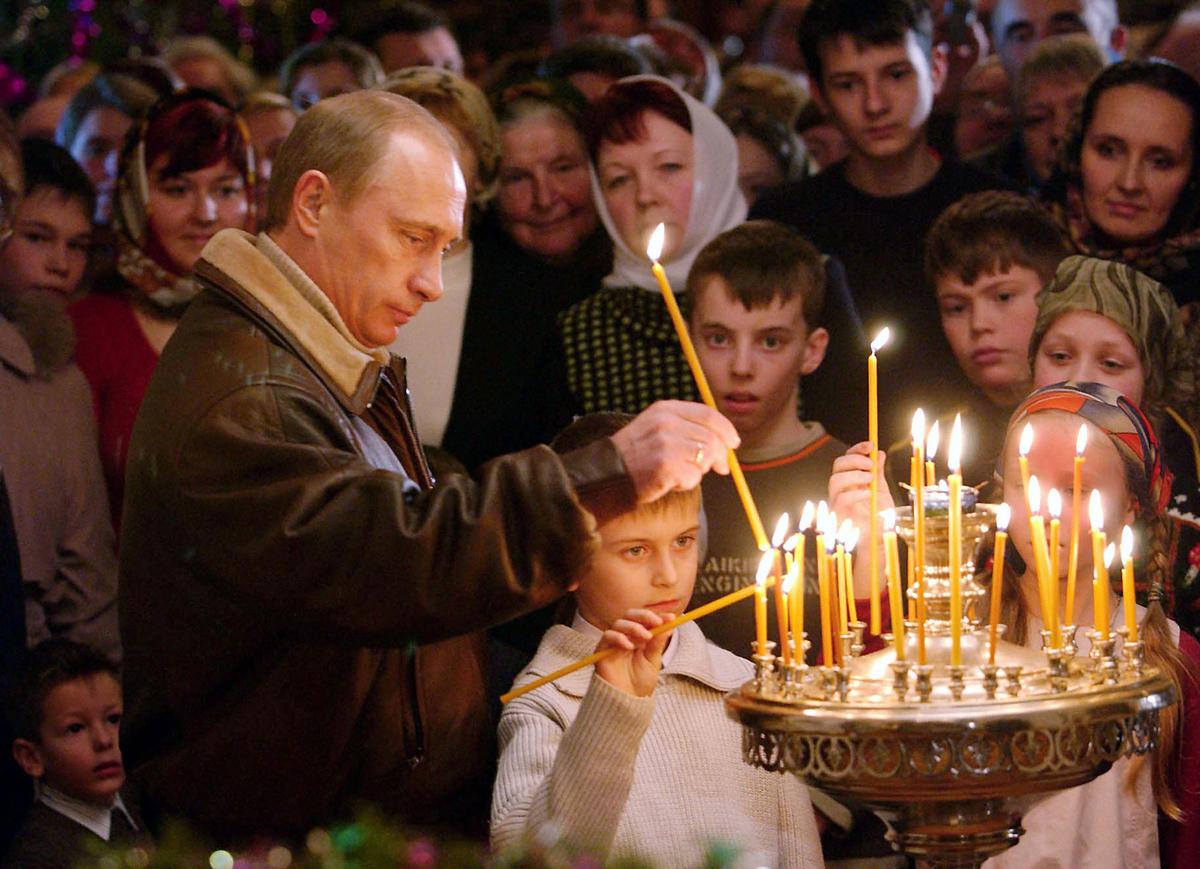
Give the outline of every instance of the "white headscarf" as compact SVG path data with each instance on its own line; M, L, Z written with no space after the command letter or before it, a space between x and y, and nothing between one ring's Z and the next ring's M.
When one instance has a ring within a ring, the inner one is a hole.
M747 214L747 205L738 185L738 154L735 137L713 111L665 78L643 75L621 79L619 83L647 80L668 85L683 101L690 115L694 152L694 185L686 229L682 242L670 261L662 263L673 288L681 292L692 264L701 249L718 234L743 222ZM601 219L614 244L614 270L602 281L605 287L637 286L657 292L657 286L644 250L636 251L630 249L618 230L607 208L594 164L590 168L594 201Z

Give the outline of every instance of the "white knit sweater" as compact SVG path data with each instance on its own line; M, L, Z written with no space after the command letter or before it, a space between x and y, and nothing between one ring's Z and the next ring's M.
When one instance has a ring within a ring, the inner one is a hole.
M505 847L551 824L571 841L607 858L636 854L662 866L698 866L713 843L738 847L747 866L821 867L820 841L807 789L795 777L764 772L742 761L742 728L724 714L723 695L752 677L752 664L707 642L694 622L676 630L672 643L679 643L651 698L637 698L618 690L586 668L508 703L499 719L500 760L492 807L491 830L494 846ZM595 641L561 624L548 630L533 661L514 683L517 687L592 652Z

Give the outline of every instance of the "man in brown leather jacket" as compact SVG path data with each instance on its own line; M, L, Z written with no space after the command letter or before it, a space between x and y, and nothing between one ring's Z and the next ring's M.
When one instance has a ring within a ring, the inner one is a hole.
M276 158L264 234L225 230L210 240L196 269L201 290L160 359L132 437L121 550L119 613L126 652L126 757L154 803L224 838L262 832L298 834L367 801L410 823L464 825L484 806L493 756L493 725L485 709L481 630L560 596L592 549L596 522L674 487L691 487L738 442L732 425L703 406L678 402L656 404L613 439L559 458L544 446L493 461L477 483L455 476L434 484L409 415L403 364L384 351L400 326L441 293L441 255L461 234L465 189L452 140L428 113L397 95L366 91L323 101L304 115Z

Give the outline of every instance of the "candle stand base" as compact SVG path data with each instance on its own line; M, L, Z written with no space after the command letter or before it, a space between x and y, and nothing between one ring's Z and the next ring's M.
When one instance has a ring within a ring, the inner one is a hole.
M914 857L926 865L938 869L954 867L978 867L985 860L1015 845L1022 834L1021 817L1001 800L968 800L950 807L919 804L897 811L880 813L890 828L887 837L897 849Z
M954 700L958 701L962 699L965 687L964 683L965 669L962 665L950 665L949 670L949 690Z
M912 665L905 661L893 661L890 665L893 671L893 689L899 702L904 702L907 694L909 680L908 675Z
M1063 649L1047 649L1046 653L1049 666L1049 679L1051 690L1057 693L1066 692L1068 685L1068 665L1069 659Z
M1078 650L1077 642L1076 638L1077 626L1073 625L1065 625L1062 627L1063 637L1063 648L1068 658L1072 658L1077 654Z
M921 703L929 703L932 693L932 678L933 666L928 664L920 665L916 665L916 682L917 692Z
M756 642L751 644L754 651L752 658L755 668L755 685L760 690L764 690L768 687L771 676L774 670L775 657L772 653L775 645L774 641L767 641L763 649L758 648L759 644Z
M1145 653L1144 646L1142 641L1132 641L1126 640L1123 644L1123 653L1127 666L1132 672L1140 676L1143 671L1145 664Z
M982 664L980 668L983 675L982 685L984 689L987 701L994 700L997 692L999 681L998 676L999 666L994 664Z
M1019 696L1021 689L1021 678L1023 667L1019 666L1009 666L1004 668L1007 681L1006 690L1009 695L1013 697Z
M1095 663L1093 678L1094 684L1116 684L1119 677L1119 668L1115 655L1115 646L1117 638L1111 634L1104 638L1099 631L1091 631L1088 635L1092 643L1091 657Z
M862 655L865 648L864 638L866 625L861 621L853 621L850 626L853 636L850 648L851 656L856 658Z

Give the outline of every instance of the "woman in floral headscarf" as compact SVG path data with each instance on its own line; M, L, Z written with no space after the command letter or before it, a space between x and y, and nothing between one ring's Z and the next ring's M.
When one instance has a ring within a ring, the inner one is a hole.
M1181 306L1200 300L1200 84L1186 72L1165 60L1127 60L1106 68L1090 85L1072 133L1064 146L1061 169L1048 183L1043 195L1079 253L1124 262L1167 286Z
M114 210L117 256L114 272L99 281L97 292L68 309L77 331L76 361L91 385L99 432L100 448L115 526L119 529L126 455L134 420L157 360L198 288L190 273L207 241L221 229L253 227L253 157L244 125L223 101L207 92L192 90L160 100L127 140L122 153Z

